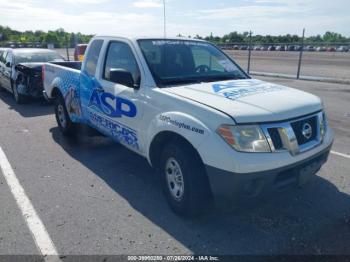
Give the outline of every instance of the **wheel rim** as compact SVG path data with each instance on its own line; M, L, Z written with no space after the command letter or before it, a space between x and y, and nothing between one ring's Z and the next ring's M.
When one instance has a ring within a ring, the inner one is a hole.
M168 188L171 195L176 201L180 201L183 197L184 193L184 180L180 165L179 164L174 158L169 158L166 163L165 170L167 181Z
M57 108L57 114L59 122L61 126L61 127L65 128L67 123L66 122L66 118L63 105L59 104Z

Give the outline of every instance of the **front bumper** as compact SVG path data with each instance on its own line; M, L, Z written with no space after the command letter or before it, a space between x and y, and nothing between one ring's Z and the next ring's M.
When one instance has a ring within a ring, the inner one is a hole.
M243 174L231 172L206 165L206 169L212 192L214 196L215 200L228 200L236 198L239 196L248 197L254 197L291 185L302 185L308 182L327 160L332 145L331 143L328 147L310 157L286 166L278 168L259 172L241 173Z

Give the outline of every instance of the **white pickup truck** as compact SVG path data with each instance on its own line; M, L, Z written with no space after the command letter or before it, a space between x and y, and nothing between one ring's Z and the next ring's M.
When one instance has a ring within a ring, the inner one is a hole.
M75 62L48 63L43 66L44 94L47 99L55 101L55 110L58 126L64 135L74 135L77 123L89 125L147 159L151 166L159 171L166 198L174 211L180 214L193 214L204 210L211 200L229 199L239 196L253 197L289 185L299 185L304 183L320 169L327 159L333 140L333 133L328 126L322 103L318 97L295 89L252 79L228 56L212 44L204 41L174 38L148 38L94 37L88 45L86 56L82 64Z

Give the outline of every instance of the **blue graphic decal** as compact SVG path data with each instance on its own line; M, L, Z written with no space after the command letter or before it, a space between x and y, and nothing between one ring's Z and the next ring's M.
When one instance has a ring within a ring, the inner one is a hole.
M80 100L80 95L78 91L80 84L80 74L76 72L67 70L56 70L48 66L47 65L46 69L55 73L59 74L59 81L56 82L55 85L58 86L65 100L67 110L71 120L74 122L80 122L82 117L81 111Z
M137 112L136 106L131 101L118 97L114 96L113 94L104 92L102 94L95 89L91 95L88 107L94 107L99 111L110 117L117 118L124 116L131 117L131 118L136 116Z
M250 81L228 82L230 83L220 84L214 84L212 87L214 92L217 93L221 94L227 98L233 100L235 100L246 96L253 95L261 93L265 93L283 90L286 87L274 85L273 84L265 83L259 81L249 80Z
M98 127L99 129L100 130L112 136L115 140L119 142L127 145L137 150L139 150L138 140L136 131L120 123L114 122L102 116L92 112L89 112L91 123Z

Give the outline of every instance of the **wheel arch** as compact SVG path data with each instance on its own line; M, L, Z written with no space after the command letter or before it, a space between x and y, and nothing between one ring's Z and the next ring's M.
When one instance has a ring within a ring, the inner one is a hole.
M55 85L52 89L51 95L52 99L54 99L58 97L60 95L62 95L62 93L58 87L56 86Z
M163 149L166 144L172 141L173 142L178 143L182 143L189 147L189 148L194 154L199 161L203 164L202 158L197 150L190 141L183 136L179 134L172 131L161 131L153 138L149 148L149 159L151 166L155 168L155 169L159 169L159 160Z

